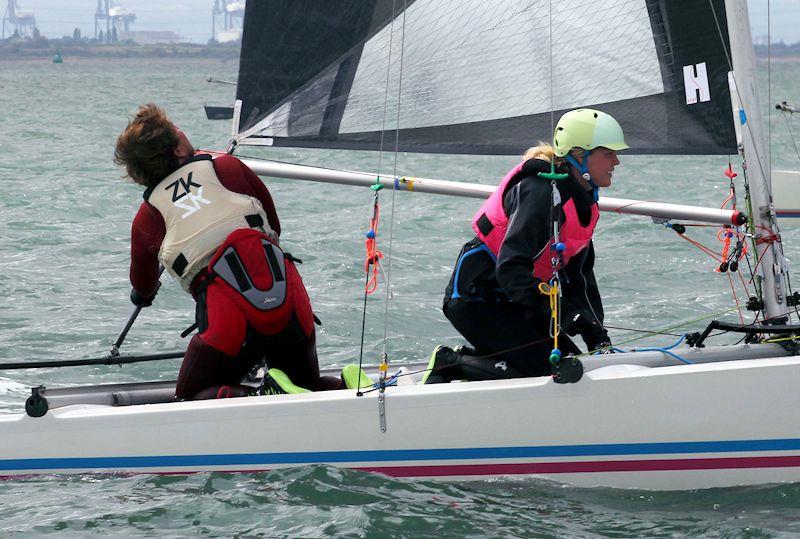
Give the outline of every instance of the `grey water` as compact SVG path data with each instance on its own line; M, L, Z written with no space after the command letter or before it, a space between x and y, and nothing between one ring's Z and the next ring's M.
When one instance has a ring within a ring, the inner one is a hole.
M538 480L502 480L455 483L396 479L320 466L256 474L199 474L187 476L50 476L0 481L0 536L92 535L184 537L197 534L213 537L589 537L779 537L800 534L800 485L776 485L672 493L603 489L578 489ZM104 357L131 313L128 277L130 222L141 200L141 188L125 180L111 161L115 139L139 104L152 101L162 105L198 148L225 149L231 124L205 120L202 104L231 105L234 89L205 83L206 77L236 78L237 65L213 60L67 60L60 65L38 60L0 62L0 361ZM711 318L739 321L728 275L715 272L718 263L670 231L646 218L603 214L596 235L597 273L613 341L624 348L671 345L682 332L702 330ZM375 364L384 350L392 364L425 359L437 344L463 342L440 312L442 294L461 244L470 237L470 218L481 202L475 199L381 191L380 244L392 294L384 280L367 302L364 361ZM318 332L321 365L335 367L359 360L364 295L364 237L371 215L372 191L361 188L266 178L282 221L282 244L304 262L300 269L322 326ZM609 196L718 207L728 196L727 157L622 156ZM87 367L0 372L0 413L20 413L30 387L174 379L180 362L173 360L116 367ZM192 322L193 304L175 283L166 279L155 303L140 315L121 350L136 354L180 350L187 344L178 334ZM764 112L769 112L773 168L800 169L795 139L800 139L800 120L781 116L772 104L800 99L800 60L759 65ZM385 154L381 166L384 172L495 185L517 158ZM239 155L376 172L378 153L244 148ZM798 227L787 222L782 228L786 257L794 263L800 250ZM690 228L688 235L718 251L717 227ZM741 303L748 297L737 276L736 295ZM531 145L549 134L531 133ZM669 335L639 333L667 328ZM745 204L739 181L738 205Z

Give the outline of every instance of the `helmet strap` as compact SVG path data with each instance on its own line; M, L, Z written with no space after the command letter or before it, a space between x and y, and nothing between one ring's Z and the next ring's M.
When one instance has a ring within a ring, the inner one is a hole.
M566 161L578 170L583 178L587 181L592 190L593 198L596 203L599 199L599 187L591 178L586 164L589 156L591 154L591 150L584 150L582 158L582 163L579 163L573 156L568 153L565 157Z

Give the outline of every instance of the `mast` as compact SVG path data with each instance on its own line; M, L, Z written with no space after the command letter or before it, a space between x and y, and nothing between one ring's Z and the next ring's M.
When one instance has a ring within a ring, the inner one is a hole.
M745 114L745 122L741 125L742 139L741 151L745 159L747 180L749 184L752 207L752 216L756 237L764 236L771 231L775 235L780 235L771 194L770 165L769 149L764 134L763 121L757 87L756 68L746 0L725 0L732 61L738 99ZM780 323L780 318L788 315L786 278L787 264L778 242L767 243L758 268L756 279L760 279L766 319ZM734 122L741 122L735 116Z

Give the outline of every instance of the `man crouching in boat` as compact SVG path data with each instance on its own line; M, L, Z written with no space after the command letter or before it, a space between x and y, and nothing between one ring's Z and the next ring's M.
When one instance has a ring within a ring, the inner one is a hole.
M579 363L559 357L581 352L565 335L558 335L558 352L554 351L551 300L557 297L557 287L561 288L560 312L555 313L569 335L580 334L589 350L610 351L611 344L603 323L603 307L593 272L594 256L592 237L599 214L597 206L598 188L611 186L614 167L619 164L616 152L627 148L620 124L608 114L590 109L577 109L564 114L556 126L552 145L543 143L528 150L519 164L511 170L473 218L473 228L477 236L463 247L446 291L443 309L446 316L475 349L438 347L433 353L425 379L426 383L448 382L454 380L481 380L554 375L558 382L577 381L582 373Z
M266 355L268 366L282 370L296 385L313 390L337 389L340 380L320 376L315 346L314 318L308 295L291 257L279 248L280 224L270 193L256 175L234 156L196 155L188 139L157 106L150 104L141 107L117 140L114 159L133 181L146 187L142 203L132 225L130 278L133 287L131 299L135 305L150 306L159 288L159 261L197 301L198 334L190 340L176 384L177 399L203 399L246 395L249 389L239 384L245 373Z

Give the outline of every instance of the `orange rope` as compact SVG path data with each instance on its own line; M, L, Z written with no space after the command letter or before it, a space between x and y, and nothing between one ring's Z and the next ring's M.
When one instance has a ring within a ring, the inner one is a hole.
M380 261L384 256L382 252L377 248L377 239L380 210L379 205L376 200L373 215L370 222L370 229L367 234L367 238L365 242L366 254L364 269L366 273L370 274L370 266L372 266L371 275L365 286L365 294L371 294L377 289L379 270L380 272Z
M739 277L746 294L747 297L750 297L750 293L748 287L747 288L747 283L740 269L737 273Z
M750 297L747 283L738 266L740 260L745 257L748 251L745 240L747 235L729 225L725 225L717 232L717 238L722 244L722 250L719 254L699 242L688 237L683 233L679 233L679 236L721 264L714 270L719 273L726 273L741 323L745 324L741 305L737 294L732 273L736 273L740 280L746 297ZM735 194L735 188L732 180L737 176L730 165L724 174L731 180L731 186L729 194L720 206L723 210L730 204L732 209L736 211ZM771 230L769 235L761 238L756 243L771 243L778 240ZM680 225L685 227L694 226L701 226L706 227L715 225L692 224ZM734 237L736 238L736 248L731 253L731 244ZM758 260L759 264L761 256Z
M745 324L740 303L737 295L735 289L734 283L732 278L730 272L726 272L728 277L733 297L735 301L737 309L740 319L742 325Z
M692 239L687 237L683 234L679 234L679 236L687 241L716 260L721 263L723 259L720 256L720 255L696 241Z
M770 229L761 225L757 225L757 228L761 229L769 233L756 238L756 245L765 245L764 249L757 257L757 261L755 266L753 269L753 276L750 280L751 284L757 272L758 267L770 246L774 243L780 242L781 240L780 236L776 234Z
M734 197L734 191L733 193L732 189L729 195L723 202L721 206L721 209L725 209L725 207ZM735 204L734 204L732 209L734 210L736 209Z
M780 237L776 234L770 229L766 227L762 226L758 226L758 228L762 229L768 233L767 235L763 235L760 237L756 238L756 244L770 244L780 242Z
M737 263L747 254L747 243L744 241L746 237L746 234L734 230L728 227L721 228L717 235L717 239L723 244L722 255L721 253L722 262ZM741 243L741 251L736 255L735 260L730 260L731 256L730 249L731 240L733 237L737 237L737 246ZM719 268L715 271L723 272L722 268Z
M729 252L732 233L731 233L725 229L721 229L717 235L718 240L722 241L723 245L721 256L722 260L727 261L729 256ZM720 271L719 269L716 271Z
M758 268L766 252L769 248L768 244L761 253L762 254L757 254L757 258L756 263L752 271L752 275L749 281L752 284L754 280L757 273Z

